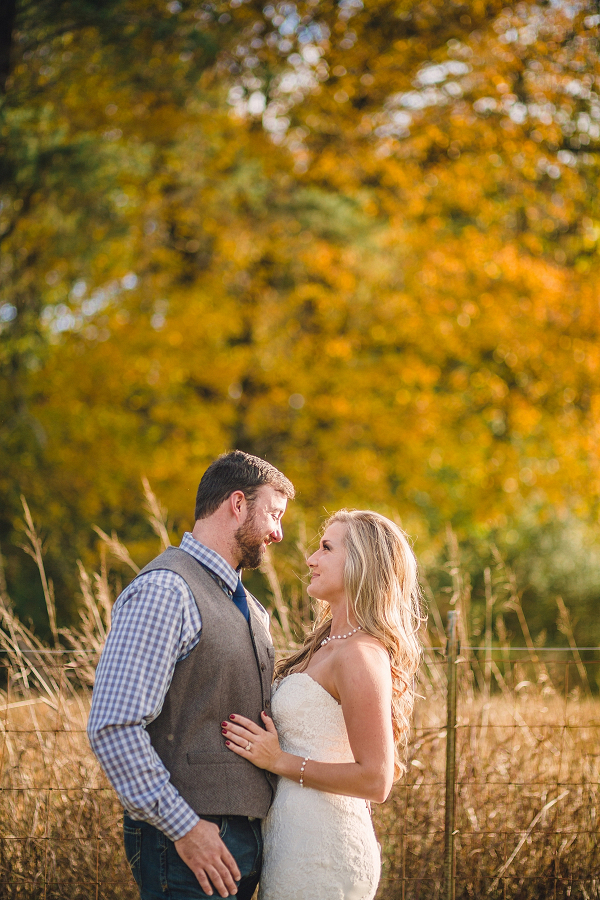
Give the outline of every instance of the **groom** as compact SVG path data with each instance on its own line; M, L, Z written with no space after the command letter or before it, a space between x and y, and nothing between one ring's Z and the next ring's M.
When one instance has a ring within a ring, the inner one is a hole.
M241 586L240 569L258 567L268 544L282 540L281 520L294 489L290 481L268 462L237 450L218 457L204 473L198 489L193 532L185 533L179 548L170 547L143 569L115 602L111 628L97 671L88 730L90 744L125 808L124 837L126 854L143 900L166 896L174 900L199 900L214 895L250 900L259 878L262 850L260 822L270 808L275 778L226 749L220 726L234 709L261 725L260 711L270 712L270 689L274 659L266 610Z

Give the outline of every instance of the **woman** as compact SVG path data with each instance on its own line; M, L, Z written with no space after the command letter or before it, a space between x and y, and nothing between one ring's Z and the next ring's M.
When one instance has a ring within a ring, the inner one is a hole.
M273 720L263 713L264 729L234 713L223 729L229 749L258 766L281 776L272 807L264 824L264 860L258 900L369 900L375 896L380 874L380 855L370 819L369 801L384 802L395 780L405 769L400 757L407 740L414 695L413 680L421 655L417 633L421 620L416 561L403 531L391 521L374 512L342 510L328 520L318 549L308 560L311 576L308 593L322 604L321 614L302 648L278 664L272 706Z

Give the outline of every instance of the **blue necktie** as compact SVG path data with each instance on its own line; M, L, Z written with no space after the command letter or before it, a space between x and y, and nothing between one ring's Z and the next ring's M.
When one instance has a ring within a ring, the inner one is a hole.
M238 583L232 597L234 603L243 614L247 621L249 621L249 613L246 594L240 577Z

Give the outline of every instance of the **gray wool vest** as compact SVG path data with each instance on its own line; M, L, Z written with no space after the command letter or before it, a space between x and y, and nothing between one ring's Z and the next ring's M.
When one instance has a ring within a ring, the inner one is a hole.
M199 609L202 625L199 642L186 658L177 663L160 714L147 728L152 744L168 771L173 785L198 815L239 815L263 818L269 810L277 777L259 769L227 748L219 725L232 713L239 713L261 725L260 713L263 709L270 713L270 693L274 662L274 651L270 635L255 607L255 599L248 594L250 627L241 612L198 562L190 554L171 546L144 568L140 573L166 569L177 573L187 582Z

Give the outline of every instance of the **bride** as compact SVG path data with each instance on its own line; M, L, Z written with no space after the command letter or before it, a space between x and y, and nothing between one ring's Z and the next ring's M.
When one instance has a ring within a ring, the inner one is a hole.
M258 766L280 776L274 802L263 824L264 859L258 900L371 900L376 892L380 874L380 854L370 818L369 801L384 802L395 780L406 770L401 759L407 740L414 696L413 681L421 655L417 633L421 620L416 561L403 531L386 517L370 511L341 510L328 519L318 550L308 559L311 577L308 593L321 603L321 614L302 648L278 663L272 705L273 720L263 712L264 729L234 712L224 729L227 748Z

